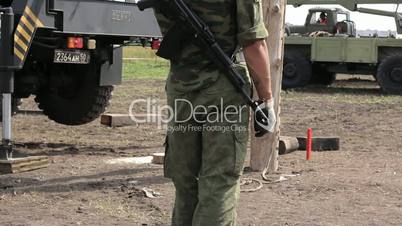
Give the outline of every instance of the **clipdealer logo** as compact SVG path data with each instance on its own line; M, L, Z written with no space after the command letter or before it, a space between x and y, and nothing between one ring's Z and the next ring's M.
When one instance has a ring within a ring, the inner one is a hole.
M139 99L132 101L128 109L131 120L138 124L150 123L157 124L158 128L160 129L164 128L173 131L180 131L184 132L191 131L201 131L205 130L212 131L221 131L223 132L231 130L244 130L239 125L244 119L242 114L246 114L246 109L249 106L224 105L224 99L221 97L219 105L212 105L208 106L204 105L195 105L187 99L175 99L173 106L165 105L161 105L159 99L146 98L148 99Z

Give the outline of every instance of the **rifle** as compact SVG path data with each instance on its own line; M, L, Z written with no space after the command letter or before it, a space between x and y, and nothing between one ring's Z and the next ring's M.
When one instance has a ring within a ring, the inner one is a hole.
M235 68L236 66L219 45L209 27L193 10L189 8L183 0L142 0L137 3L140 10L142 11L149 8L153 8L169 19L175 22L173 26L164 37L157 55L163 58L174 61L177 60L177 53L179 53L184 44L191 39L195 40L198 45L208 56L215 65L222 69L229 80L241 94L245 100L247 104L251 107L255 114L255 121L263 125L267 125L269 120L265 109L261 109L259 101L253 101L244 88L246 82Z

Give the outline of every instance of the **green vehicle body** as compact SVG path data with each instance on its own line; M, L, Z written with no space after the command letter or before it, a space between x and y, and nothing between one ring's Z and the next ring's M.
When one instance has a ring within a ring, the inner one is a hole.
M286 26L287 37L285 43L285 54L283 88L289 88L300 87L311 83L315 83L328 85L334 80L337 73L354 74L373 75L377 80L383 91L387 93L398 94L402 94L402 40L391 36L382 38L377 36L369 37L357 37L353 31L354 27L354 23L349 19L349 13L336 8L316 8L310 10L303 28L296 26ZM401 16L398 12L392 12L363 8L359 8L357 4L397 4L402 3L402 1L376 1L372 0L338 1L326 1L312 0L308 1L289 0L288 4L298 6L305 4L338 4L350 10L379 15L393 17L397 25L398 34L402 33ZM320 11L328 14L328 25L310 25L312 14ZM336 33L337 13L346 14L347 19L345 20L349 25L348 30L343 34ZM310 34L319 31L329 32L324 37L304 35L306 33Z
M400 51L402 52L402 40L391 38L362 38L340 37L336 38L328 37L300 37L294 36L286 38L286 47L300 49L304 54L308 54L309 58L312 62L333 63L352 63L377 64L384 56L387 52Z

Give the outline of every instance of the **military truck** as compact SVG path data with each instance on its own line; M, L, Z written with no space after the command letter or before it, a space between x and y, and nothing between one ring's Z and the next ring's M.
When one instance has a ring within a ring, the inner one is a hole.
M385 93L394 94L402 94L402 40L391 36L386 38L374 37L356 37L355 23L350 20L349 13L339 9L322 9L316 8L309 11L304 28L287 26L289 35L286 37L285 46L283 81L283 88L289 88L302 87L310 83L330 84L335 78L335 73L371 75L375 76L381 88ZM359 4L401 4L402 0L342 0L338 1L326 0L287 0L288 4L296 6L300 6L306 4L316 5L333 4L338 4L351 11L357 11L359 12L391 17L395 19L398 34L402 34L402 15L398 11L392 12L382 10L358 7ZM315 15L322 12L327 13L328 19L326 24L317 24Z
M113 86L120 84L122 79L122 50L121 46L136 39L148 39L161 37L152 9L141 13L133 0L129 2L119 1L106 1L84 0L80 1L64 0L22 0L6 1L2 0L0 4L1 10L1 50L7 50L0 55L0 67L4 74L6 70L11 71L15 74L13 84L6 80L4 75L0 76L0 83L13 86L12 95L15 108L19 99L34 95L40 109L52 120L65 125L81 125L92 121L98 117L106 108L112 95Z
M2 142L0 146L0 159L12 159L11 117L20 99L34 95L39 108L52 120L58 123L74 126L91 122L104 112L112 95L113 87L121 83L122 77L122 46L138 39L143 41L148 39L157 40L161 35L154 15L152 10L140 11L134 1L90 0L0 0L0 90L2 101L1 117L2 121Z

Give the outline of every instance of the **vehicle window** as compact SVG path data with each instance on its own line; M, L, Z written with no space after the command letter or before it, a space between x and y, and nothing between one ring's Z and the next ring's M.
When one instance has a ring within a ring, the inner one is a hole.
M310 21L310 24L316 24L317 22L317 13L313 13Z
M313 12L310 22L310 24L319 25L326 25L328 22L328 14L324 12L315 12L314 14Z
M341 22L347 20L347 15L345 14L338 14L337 17L337 22Z

